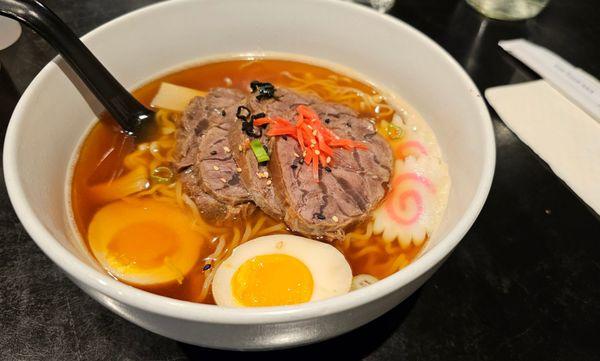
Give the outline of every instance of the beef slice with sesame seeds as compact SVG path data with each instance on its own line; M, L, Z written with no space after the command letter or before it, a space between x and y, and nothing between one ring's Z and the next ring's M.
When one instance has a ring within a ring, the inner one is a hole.
M209 220L223 220L251 212L255 204L272 217L283 220L291 230L309 237L332 240L343 238L345 229L365 219L385 195L390 179L393 159L391 149L385 140L376 133L373 123L369 119L361 118L351 109L342 105L323 102L319 97L302 95L286 89L278 89L274 98L257 100L255 95L229 89L212 89L205 98L195 98L185 111L178 128L178 167L185 192ZM314 181L311 167L302 162L299 144L294 138L282 136L267 137L268 128L254 128L250 134L242 128L242 121L235 119L238 106L244 106L254 115L262 113L271 118L279 116L295 123L297 106L302 104L310 106L317 112L328 128L338 136L364 142L369 149L351 150L335 149L330 167L319 170L320 183ZM254 139L260 139L270 156L270 161L260 165L247 143Z
M278 192L274 189L273 181L270 172L270 167L268 163L262 164L258 162L253 152L247 145L252 139L259 139L266 149L267 153L271 153L273 143L275 138L268 137L266 127L255 127L252 133L259 137L250 136L242 128L241 122L237 122L231 129L229 136L229 141L231 145L235 160L238 165L242 182L249 192L252 199L265 213L276 219L284 219L284 214L281 206L282 202L277 197ZM285 89L277 89L275 99L258 99L255 93L248 95L240 104L249 110L250 115L279 116L285 118L293 118L296 114L296 107L301 104L306 104L309 99L295 92ZM315 98L309 98L313 101L319 101Z
M204 97L194 98L187 107L178 125L177 138L176 165L179 172L184 191L196 204L200 211L207 220L220 221L238 217L251 212L254 208L248 192L242 183L237 170L238 166L233 158L227 135L236 120L235 114L238 106L245 97L244 93L235 89L214 88Z
M247 145L251 139L246 133L242 131L240 121L231 128L229 135L229 140L234 158L238 166L239 175L243 184L248 191L253 201L268 215L276 219L283 219L282 210L280 206L280 202L276 199L268 164L262 164L258 162L253 152ZM266 136L266 131L262 135L259 139L265 146L270 154L270 143L273 139Z
M318 98L310 96L303 96L293 92L281 90L277 99L260 102L257 110L264 112L270 117L281 116L295 123L296 106L303 104L307 105L314 109L322 120L328 119L326 126L334 133L340 137L364 142L369 149L348 150L335 148L331 166L319 170L319 183L314 181L311 166L300 162L301 150L297 141L290 137L273 137L270 144L271 158L269 168L276 197L280 202L285 223L294 231L310 237L333 240L343 238L345 229L365 219L383 198L388 189L391 176L393 158L390 146L376 131L373 123L368 118L361 118L351 109L342 105L323 102Z

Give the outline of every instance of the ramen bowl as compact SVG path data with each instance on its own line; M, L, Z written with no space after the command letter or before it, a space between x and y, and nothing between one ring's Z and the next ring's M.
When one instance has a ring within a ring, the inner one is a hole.
M494 137L488 113L476 87L457 63L433 41L404 23L361 6L339 1L312 0L294 1L267 0L194 1L180 0L166 2L144 8L111 21L83 37L84 41L116 77L130 90L169 71L202 61L239 56L247 57L283 54L288 57L310 58L353 73L355 77L398 95L419 111L435 132L450 171L452 186L445 218L418 258L400 271L368 287L326 300L291 306L256 308L228 308L176 300L145 292L111 278L97 265L75 233L69 219L69 188L71 169L81 141L97 118L98 106L59 58L47 65L33 81L21 98L10 121L4 146L4 172L10 199L23 225L36 243L83 291L120 316L150 331L182 342L214 348L251 350L284 348L324 340L354 329L380 316L401 302L425 282L449 255L473 223L485 201L492 180L495 157Z

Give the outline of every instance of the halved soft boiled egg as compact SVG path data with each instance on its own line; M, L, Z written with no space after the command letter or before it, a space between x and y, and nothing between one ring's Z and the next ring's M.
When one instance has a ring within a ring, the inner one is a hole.
M203 242L202 236L192 228L192 218L176 206L150 199L133 199L113 202L100 209L94 216L89 226L88 237L91 250L98 261L114 276L124 281L138 285L162 284L177 281L181 282L198 260Z
M235 248L230 256L219 266L213 279L212 290L215 301L219 306L241 307L278 306L296 304L319 300L347 293L351 289L352 273L349 264L338 250L329 244L293 235L273 235L256 238Z

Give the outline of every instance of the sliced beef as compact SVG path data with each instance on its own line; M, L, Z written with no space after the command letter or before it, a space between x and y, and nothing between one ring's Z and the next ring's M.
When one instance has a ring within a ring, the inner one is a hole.
M252 203L245 203L234 206L229 205L218 200L203 190L192 167L191 167L180 173L180 179L183 184L185 194L188 195L197 206L204 219L218 223L222 220L229 219L251 213L255 208Z
M234 158L241 169L242 180L257 205L270 215L283 220L292 230L311 237L331 239L341 239L344 235L344 229L366 218L384 196L390 179L393 159L391 149L385 140L377 134L373 124L369 119L361 118L351 109L345 106L324 102L317 97L305 96L280 88L275 99L257 100L253 93L243 103L253 114L264 113L269 117L279 116L294 122L298 105L305 104L313 108L324 122L328 118L327 126L338 136L366 142L368 150L350 150L334 149L333 166L319 171L320 183L314 181L311 167L300 162L301 151L297 141L290 137L266 137L266 130L260 139L268 148L272 160L266 165L259 165L251 150L246 150L243 145L249 137L243 132L239 122L232 128L229 137L235 153ZM266 171L269 177L259 176ZM243 150L238 150L240 144Z
M340 137L361 141L368 145L368 150L351 150L335 149L331 167L319 169L319 184L313 180L312 165L308 166L301 161L302 152L297 141L291 138L276 137L272 147L272 159L270 166L274 184L283 203L285 223L293 230L308 236L330 239L341 239L344 235L344 229L365 219L379 203L387 191L391 174L393 157L390 147L384 139L376 133L374 125L369 119L361 118L351 109L345 106L323 102L313 97L301 97L285 91L279 99L277 106L295 114L295 109L299 103L308 105L314 109L330 130ZM295 115L286 117L294 123Z
M320 183L314 182L311 167L301 163L294 153L299 154L300 150L295 140L278 139L274 145L272 166L273 182L282 193L280 197L284 199L285 221L290 228L305 235L333 239L343 239L345 228L365 219L383 197L387 189L390 176L391 161L388 165L376 165L379 171L371 172L376 161L372 162L371 166L361 164L361 160L369 156L356 154L366 150L336 151L334 155L334 166L330 167L331 171L319 170Z
M271 177L269 164L259 164L254 154L247 146L248 142L254 139L259 139L270 154L275 138L267 137L265 128L255 128L253 133L262 135L258 138L251 137L243 129L239 119L229 134L229 141L234 152L234 158L240 169L242 182L250 194L253 201L268 215L276 219L284 219L284 212L281 201L277 196ZM285 89L277 90L277 100L257 99L257 93L249 95L240 105L250 110L251 115L256 116L262 114L268 116L275 115L290 119L294 117L296 113L295 109L297 105L306 104L307 98Z
M244 93L233 89L217 88L210 91L205 98L197 97L192 100L182 116L177 135L178 144L177 155L177 165L185 193L192 198L206 219L216 221L230 219L252 211L253 207L248 192L241 182L237 168L227 136L236 119L235 115L238 104L245 98Z
M229 134L229 141L232 147L234 158L239 168L242 183L248 191L253 201L266 213L270 216L276 219L283 219L282 210L280 203L276 197L271 178L268 164L259 164L252 150L247 148L247 143L251 138L246 133L242 131L240 121L231 130ZM271 143L274 139L267 137L264 131L262 135L259 139L266 147L270 154Z

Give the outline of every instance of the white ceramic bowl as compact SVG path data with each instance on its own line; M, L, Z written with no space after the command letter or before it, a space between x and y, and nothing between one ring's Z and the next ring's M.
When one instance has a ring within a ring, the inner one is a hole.
M9 125L4 147L4 169L9 195L21 222L39 247L85 292L119 315L153 332L187 343L223 349L260 349L288 347L323 340L343 333L369 322L397 305L426 281L458 243L473 223L487 196L493 175L495 152L493 133L488 113L476 87L456 62L434 42L408 25L362 6L340 1L312 0L253 0L203 1L181 0L161 3L125 15L102 26L82 39L127 88L134 88L170 69L203 59L228 54L279 52L305 55L352 68L369 80L398 94L416 108L434 129L448 164L453 182L445 220L420 257L406 268L374 285L340 297L296 306L255 309L230 309L169 299L139 290L116 281L100 271L73 238L67 225L66 186L72 159L83 136L96 117L84 98L89 96L76 88L54 60L45 67L26 90L16 108Z

